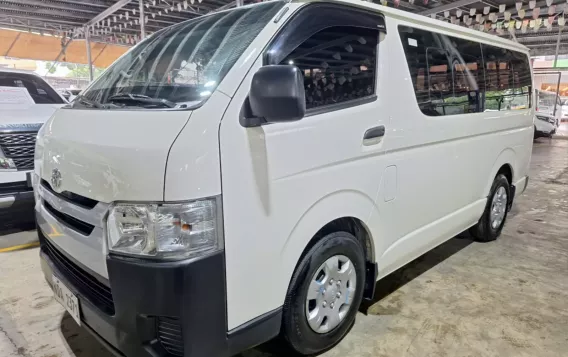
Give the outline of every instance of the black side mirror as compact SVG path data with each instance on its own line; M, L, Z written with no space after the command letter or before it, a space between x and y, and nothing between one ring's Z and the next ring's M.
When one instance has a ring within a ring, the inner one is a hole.
M241 124L245 127L252 127L261 125L265 123L283 122L300 120L304 117L306 109L305 100L304 78L302 73L296 66L288 65L271 65L262 67L255 74L252 81L248 99L245 105L247 108L241 113Z

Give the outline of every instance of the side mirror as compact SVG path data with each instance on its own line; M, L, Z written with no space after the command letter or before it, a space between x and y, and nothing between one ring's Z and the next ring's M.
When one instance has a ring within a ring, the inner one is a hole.
M289 65L272 65L261 67L253 77L249 94L248 100L245 104L248 110L244 110L241 119L241 124L245 127L252 127L261 125L265 123L283 122L300 120L304 117L306 109L305 100L304 80L302 72L295 66Z

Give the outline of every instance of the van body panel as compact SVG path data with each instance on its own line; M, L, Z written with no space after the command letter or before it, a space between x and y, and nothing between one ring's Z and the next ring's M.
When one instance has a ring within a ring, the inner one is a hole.
M171 202L207 197L211 197L221 194L221 187L219 153L219 120L214 118L221 118L225 111L230 100L227 96L219 91L215 91L208 100L200 109L193 112L190 119L175 140L169 152L166 169L165 177L164 200Z
M390 49L396 49L389 52L389 82L396 88L386 93L386 102L393 103L405 102L405 105L394 105L387 108L392 119L385 135L386 153L389 164L397 165L397 198L382 209L385 234L380 238L386 240L377 246L377 260L380 276L387 274L447 239L475 224L483 211L473 202L483 202L489 193L489 189L497 172L503 164L509 164L513 170L513 181L528 174L533 128L533 109L475 113L465 115L427 116L422 113L414 96L414 90L407 63L398 32L398 25L427 29L426 27L387 16L386 21L388 35L385 41ZM461 209L459 223L445 221L449 217L454 216ZM478 213L474 219L461 219ZM443 238L431 241L428 236ZM459 35L448 32L453 36Z
M164 111L118 110L101 112L97 110L62 109L43 127L37 145L35 172L50 184L53 170L57 169L61 174L61 182L57 192L67 191L105 203L116 201L162 201L164 197L164 175L169 149L190 116L189 111Z
M227 297L229 330L283 304L290 279L299 258L313 235L328 222L341 217L355 217L365 222L376 207L375 202L385 164L382 156L384 149L382 141L370 146L363 145L363 137L367 129L388 123L385 103L377 101L349 108L308 116L297 122L275 124L252 128L244 128L239 124L238 115L242 104L248 93L252 76L262 64L259 58L243 82L232 101L221 124L220 134L225 238L227 269ZM256 304L249 304L252 291L255 296ZM254 260L255 264L242 264ZM273 267L269 269L259 268L265 266Z

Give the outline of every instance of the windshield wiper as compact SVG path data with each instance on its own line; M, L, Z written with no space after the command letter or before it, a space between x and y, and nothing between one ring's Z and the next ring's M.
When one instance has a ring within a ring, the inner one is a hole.
M160 98L152 98L148 96L139 94L119 94L111 96L107 99L110 102L131 102L147 104L160 105L170 108L174 108L178 105L173 102L166 99Z
M88 107L93 108L104 109L107 107L101 103L87 99L84 96L80 95L78 96L77 96L73 102L73 107L75 103L80 103Z

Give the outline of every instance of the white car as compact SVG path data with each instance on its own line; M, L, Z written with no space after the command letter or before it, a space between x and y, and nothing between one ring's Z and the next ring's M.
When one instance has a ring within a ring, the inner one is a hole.
M0 223L26 221L33 215L33 193L31 185L30 173L34 165L34 152L37 133L40 128L54 113L57 109L67 102L47 83L40 77L32 73L14 70L0 69Z
M534 125L534 138L545 137L550 137L556 133L557 128L556 123L557 119L553 116L549 114L541 113L535 114Z

